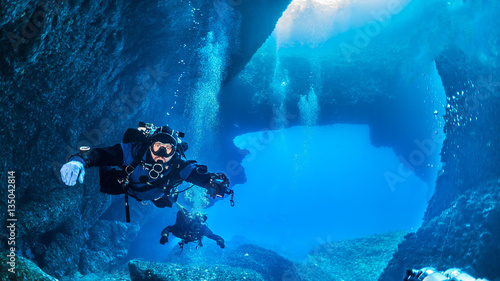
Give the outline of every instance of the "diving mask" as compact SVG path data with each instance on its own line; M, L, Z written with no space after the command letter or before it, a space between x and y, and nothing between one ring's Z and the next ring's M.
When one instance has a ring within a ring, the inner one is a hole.
M155 155L161 157L168 157L172 156L175 152L175 148L172 144L168 143L164 143L157 141L150 145L151 152Z

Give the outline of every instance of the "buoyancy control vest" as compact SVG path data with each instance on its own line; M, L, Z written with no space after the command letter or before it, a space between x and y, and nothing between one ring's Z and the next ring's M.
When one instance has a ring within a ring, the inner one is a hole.
M133 155L133 161L127 166L123 168L124 173L124 177L118 179L118 181L123 187L125 198L126 220L130 223L130 215L128 202L129 190L133 190L135 192L145 192L152 189L159 188L159 185L152 185L139 189L134 188L129 179L136 169L138 165L142 164L144 155L155 139L158 139L159 134L167 136L174 148L174 155L176 151L180 157L186 159L185 152L188 148L188 144L180 139L184 137L184 133L172 130L169 126L156 127L150 123L139 122L138 128L129 128L125 133L122 140L123 144L136 143L140 144ZM167 181L162 183L165 194L170 194L171 190L182 182ZM170 171L170 173L179 173L182 168L181 165L174 165ZM174 202L177 198L177 193L173 198ZM135 200L141 200L134 196Z

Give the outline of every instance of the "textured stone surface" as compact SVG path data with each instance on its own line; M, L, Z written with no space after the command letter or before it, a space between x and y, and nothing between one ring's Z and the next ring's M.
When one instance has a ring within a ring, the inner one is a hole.
M124 259L127 255L130 243L136 236L139 230L139 226L135 224L124 223L115 221L109 221L99 220L89 231L89 240L81 252L80 267L80 271L83 275L91 272L100 273L110 271L125 261Z
M250 269L236 268L225 265L181 265L173 263L157 263L138 260L133 260L129 262L130 276L132 280L144 281L151 280L161 281L174 280L197 280L235 280L265 280L260 274Z
M407 268L435 267L439 270L445 270L451 267L460 267L477 278L486 278L495 280L500 274L500 265L498 257L498 229L500 160L500 124L494 120L500 120L500 77L499 73L500 59L498 52L500 37L500 22L495 12L499 6L498 2L477 0L466 2L468 11L459 18L462 25L457 25L457 33L453 41L435 60L447 96L445 132L446 136L441 153L443 168L438 177L435 192L429 203L422 226L415 235L408 235L379 280L384 281L400 280ZM481 22L465 21L463 15L472 16L481 14Z
M182 251L176 246L172 249L165 262L184 266L215 265L222 265L238 269L247 269L253 272L257 272L265 280L298 280L299 276L296 272L296 265L291 261L285 258L273 251L254 245L249 244L237 245L230 241L226 243L226 248L222 249L216 245L214 241L208 239L204 239L204 246L197 248L196 245L190 244L185 245Z
M127 281L131 280L130 277L128 270L123 269L118 271L113 271L113 273L91 273L83 275L79 273L77 273L73 275L68 275L58 280L63 281Z
M90 228L110 204L111 198L98 193L97 172L88 170L85 184L69 188L60 183L58 172L61 166L79 145L104 146L119 142L125 127L135 126L137 121L153 115L155 124L165 122L165 111L175 105L171 112L171 124L181 124L191 91L204 69L200 68L200 50L207 45L208 31L213 31L216 39L227 39L229 60L225 64L223 79L227 80L238 72L269 34L281 12L290 1L163 1L119 1L111 3L106 1L2 1L0 5L0 87L2 92L0 117L5 125L0 128L0 154L2 171L17 170L16 208L21 224L19 230L20 251L44 268L59 276L73 273L78 268L74 265L79 258L78 248L84 245ZM496 220L483 217L483 212L489 208L488 217L495 218L498 211L494 204L468 206L458 211L453 211L454 204L461 208L465 195L481 199L489 193L495 198L498 188L491 190L498 175L499 144L498 110L499 106L498 71L498 22L492 18L484 30L473 22L478 29L465 30L465 39L455 38L461 50L451 48L438 57L437 64L450 105L446 115L446 138L442 153L444 171L440 176L421 231L407 239L400 247L398 258L413 257L405 265L395 258L381 280L399 280L405 266L414 267L432 261L444 266L462 265L478 275L498 276L493 243L498 236ZM456 245L441 230L482 243L469 254L455 249ZM478 3L497 12L499 4L479 0L466 2ZM273 116L264 116L253 126L267 125ZM355 104L356 100L347 91L345 104ZM367 100L384 94L374 90ZM268 19L262 19L262 11L271 11ZM370 88L370 82L350 91ZM326 104L334 109L337 105L334 99ZM4 223L6 212L0 212L0 218ZM0 196L6 198L5 189L0 189ZM466 255L452 261L457 253ZM234 128L233 123L226 123L226 128ZM228 31L228 19L234 28ZM234 152L236 159L243 157ZM144 217L132 217L140 221Z
M407 268L417 268L431 265L442 271L452 267L463 267L469 274L492 279L500 275L500 264L498 259L491 256L498 256L499 248L495 246L498 236L498 223L493 222L498 215L499 203L499 191L498 180L500 176L500 144L500 123L493 121L500 119L500 103L498 66L500 61L498 55L492 56L487 60L481 60L476 53L468 53L458 48L450 48L437 59L437 66L445 88L448 102L447 106L445 130L446 135L441 154L443 168L437 180L435 193L431 199L421 229L414 235L407 236L405 241L399 246L399 250L379 280L384 281L399 280ZM488 42L495 42L492 38L500 38L496 31Z
M57 279L49 275L44 272L33 262L23 257L17 256L15 262L15 267L14 273L8 270L12 268L8 263L10 263L9 252L2 252L0 255L0 280L23 281L57 281Z
M235 267L247 268L255 271L261 274L265 280L282 280L286 277L294 275L295 267L293 263L274 252L254 245L246 244L237 248L226 256L226 264Z
M72 274L79 269L80 249L89 238L88 231L111 204L110 196L99 194L97 171L89 168L84 184L68 188L60 180L59 169L79 145L106 146L119 142L126 128L136 126L138 120L164 124L167 108L176 117L168 120L170 124L183 123L185 109L194 85L204 70L200 64L200 54L211 32L216 40L223 39L227 42L227 60L219 70L224 80L228 79L244 66L251 56L270 34L277 20L290 1L259 1L252 4L247 1L132 1L46 1L2 1L0 5L0 102L2 106L0 117L6 125L0 128L0 154L2 171L16 170L16 212L21 223L19 229L20 251L57 276ZM133 221L145 222L152 217L141 210L133 211ZM262 10L266 10L270 16L262 21ZM91 256L90 249L86 248L84 256ZM0 218L5 222L5 212L0 212ZM4 198L6 190L2 188L0 195ZM71 227L79 231L72 234Z
M437 216L425 222L421 228L414 234L409 234L404 242L399 246L399 250L394 256L392 260L379 280L400 280L407 268L413 268L418 269L429 266L442 270L454 267L462 268L466 272L477 278L487 278L493 281L497 277L500 263L497 257L500 250L497 240L500 234L500 227L498 223L500 216L500 180L483 182L469 189L461 194L452 202L450 207L443 211Z
M322 244L308 254L308 258L306 262L298 266L298 274L303 281L310 280L343 280L360 281L377 280L397 249L397 245L402 241L407 232L390 232L356 239L326 243Z

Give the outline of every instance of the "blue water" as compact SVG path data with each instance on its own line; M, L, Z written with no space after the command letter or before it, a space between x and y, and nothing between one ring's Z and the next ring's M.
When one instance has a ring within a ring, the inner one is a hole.
M315 127L296 127L275 131L268 131L264 137L262 132L251 133L235 138L235 144L243 149L252 149L251 154L246 157L243 163L248 179L247 183L236 187L236 205L233 209L225 202L221 202L206 210L210 218L210 227L228 240L240 236L254 243L277 251L291 258L298 259L304 258L307 251L321 243L396 230L415 230L419 227L426 203L427 184L414 175L408 176L396 189L391 189L384 175L388 171L397 171L400 162L389 147L372 147L369 138L369 128L365 125L336 124L338 125Z
M59 184L30 193L20 177L19 211L25 216L36 212L25 208L44 207L35 219L19 231L17 251L36 262L41 267L62 276L77 271L96 270L106 262L119 263L117 269L126 269L125 260L137 258L165 262L218 263L222 256L238 255L239 246L248 243L272 250L286 258L301 263L324 243L395 231L415 232L420 228L431 197L438 207L429 209L426 218L431 218L473 183L469 178L487 179L494 171L484 171L492 159L476 159L479 149L489 158L495 157L492 121L494 99L488 99L498 85L486 69L497 69L499 47L497 34L499 1L485 0L293 0L268 37L250 59L247 55L255 49L240 42L261 42L255 34L238 34L242 30L255 30L259 24L249 27L253 6L250 0L219 0L215 1L180 1L171 7L165 7L165 26L141 19L153 34L175 33L181 42L142 44L136 53L129 35L135 28L124 31L119 28L105 40L107 45L117 39L120 46L111 57L109 67L98 64L81 73L87 78L104 73L93 96L87 95L92 100L109 87L118 93L108 92L96 108L86 108L90 102L72 105L76 119L62 122L59 108L53 115L55 136L63 132L59 125L75 123L59 143L90 143L95 148L117 136L118 125L108 132L102 128L105 122L125 124L137 115L158 126L167 125L186 134L186 158L208 166L208 172L225 172L231 180L235 206L230 206L230 198L211 200L203 188L183 183L178 201L190 211L207 213L209 229L225 239L226 249L219 249L212 240L205 238L202 250L191 242L181 253L177 239L171 235L166 246L158 243L162 229L175 223L177 208L156 208L151 202L130 200L131 224L121 224L125 217L123 195L88 197L98 191L97 167L88 171L84 184L62 189ZM66 26L70 35L78 31L88 31L82 40L100 43L106 32L93 38L95 27L131 26L128 5L119 5L117 12L106 8L112 17L73 17L66 12L87 7L74 2L65 11L48 16L53 25L38 29L43 32L23 43L23 52L7 58L3 74L16 78L5 84L8 89L17 82L29 82L30 95L41 94L28 108L65 88L45 83L30 83L39 78L38 64L51 61L69 48L88 44L57 44L48 49L52 32ZM43 1L25 1L26 11L18 4L6 5L21 13L9 15L1 24L25 32L29 15L36 20ZM9 136L26 131L38 145L47 133L46 123L21 121ZM472 64L454 72L444 59L451 59L462 52ZM100 218L108 231L87 224L106 206L110 206ZM33 170L50 169L60 178L60 158ZM489 245L488 231L475 231L485 238L471 256ZM441 249L445 263L454 262L454 252ZM444 175L439 195L433 198L438 175ZM445 115L447 119L447 132L452 132L443 152ZM74 197L52 206L43 205L62 196ZM102 109L109 106L113 112L103 112L103 120L95 120ZM471 266L480 265L489 254L475 259ZM78 53L68 65L79 68ZM471 72L469 81L463 81L460 72ZM79 231L83 233L74 241L66 238ZM123 102L127 104L123 113L114 108ZM440 74L446 78L448 94L444 89ZM14 99L15 109L26 108L15 103L24 99ZM429 257L437 265L442 264L439 258ZM94 44L98 55L103 44ZM77 23L79 19L92 24L88 26ZM145 36L141 42L151 42L151 36ZM62 149L70 156L70 144ZM156 63L155 49L162 53ZM73 74L70 68L62 67L66 74ZM81 129L83 137L78 142L76 136ZM269 15L260 7L263 20ZM485 207L484 218L493 209ZM99 124L99 129L82 129ZM241 163L236 170L228 166ZM138 88L145 96L136 96ZM22 173L25 182L29 171ZM14 33L6 32L7 40Z
M201 189L190 194L196 210L209 214L208 224L213 231L225 238L229 246L248 242L274 250L290 259L303 260L307 253L322 243L397 230L416 231L420 225L428 202L433 193L437 176L442 170L440 154L444 136L445 94L434 60L450 42L467 50L484 43L468 44L469 34L484 32L480 15L492 13L476 7L475 13L466 14L468 3L457 1L371 1L367 3L330 0L294 0L281 19L273 33L252 58L243 71L225 85L218 72L226 63L223 59L230 51L224 37L224 28L215 26L216 33L207 35L205 46L200 47L200 69L204 74L194 89L189 104L187 133L193 135L187 157L205 163L213 158L212 145L218 142L219 118L224 115L218 95L223 92L227 95L241 94L245 102L251 101L252 108L269 108L272 126L239 135L233 140L235 145L247 153L242 164L248 182L234 186L236 207L230 207L227 198L208 208ZM323 116L332 115L327 110L339 110L339 120L352 113L337 108L337 104L358 105L368 113L350 123L325 120ZM234 120L234 127L240 129L240 123L252 124L250 120ZM389 96L391 102L371 103ZM385 138L394 138L390 146ZM404 154L394 147L404 148ZM151 231L165 227L159 225Z
M437 34L437 28L442 26L440 14L451 8L434 1L418 3L414 1L371 1L367 3L327 0L318 1L294 0L281 18L272 34L240 74L224 89L219 71L225 62L222 57L229 53L224 36L225 28L214 26L216 33L207 35L206 46L200 48L200 68L205 74L195 87L190 104L189 127L193 136L188 158L202 160L211 159L212 151L203 148L216 142L221 108L216 94L221 91L247 91L254 106L266 105L273 110L273 127L237 136L234 140L235 145L248 153L242 164L248 182L234 186L236 206L231 208L227 199L204 210L209 201L201 201L202 195L189 194L196 209L209 214L209 227L230 242L250 242L276 251L291 259L302 260L311 249L321 243L397 230L415 231L420 225L428 199L432 196L435 180L441 167L439 155L444 137L443 129L446 99L433 59L442 47L443 37L449 33ZM383 130L399 139L394 142L410 151L403 155L389 147L374 143L372 128L362 122L320 125L324 103L334 103L339 96L353 103L374 101L383 96L395 97L395 105L378 104L373 110L374 124L391 123ZM416 24L431 11L437 24L429 30L430 23ZM340 74L350 79L345 86L336 85ZM287 106L291 100L297 101L294 113ZM418 176L413 168L420 168Z

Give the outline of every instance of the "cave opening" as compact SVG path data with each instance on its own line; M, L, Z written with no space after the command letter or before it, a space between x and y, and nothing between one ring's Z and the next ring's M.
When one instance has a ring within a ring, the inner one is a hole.
M308 251L322 243L395 230L416 231L420 225L429 200L433 193L437 176L441 169L440 154L444 138L445 92L433 58L435 50L429 49L427 40L416 46L406 40L405 27L421 16L407 1L358 3L353 1L296 1L292 2L276 26L275 30L240 74L222 89L222 97L232 96L232 102L222 102L222 108L232 106L244 100L250 112L258 111L261 115L243 116L238 112L232 118L235 127L249 124L261 117L265 126L238 135L234 140L235 145L247 153L242 163L248 182L237 186L242 210L253 209L250 213L231 209L223 204L217 204L208 210L214 219L210 223L228 237L261 245L295 259L302 259ZM227 219L244 223L227 227ZM392 48L398 50L397 55L384 51ZM370 34L362 47L356 44ZM285 204L286 208L274 208L277 204ZM244 225L253 225L252 230L245 229Z
M276 26L275 30L240 73L221 87L220 100L221 123L229 130L239 151L246 154L242 164L247 182L235 186L237 209L221 202L205 210L209 214L211 227L236 245L248 242L274 250L289 258L300 260L318 244L395 230L416 231L420 225L429 200L433 193L437 176L441 168L440 153L444 136L443 130L446 100L443 86L427 41L417 44L406 37L404 25L411 25L421 17L411 5L400 1L391 5L373 0L367 8L357 2L335 1L293 1ZM381 30L361 48L357 44L375 22ZM199 151L197 156L210 158L213 151Z
M238 186L236 201L239 208L232 208L226 204L217 204L207 210L211 218L210 225L226 237L263 246L274 250L294 259L303 259L310 250L322 243L399 230L416 231L420 225L427 201L430 187L421 179L413 173L409 173L397 186L392 186L385 175L391 172L397 172L401 163L390 147L374 147L370 142L368 125L336 124L328 126L297 126L277 131L268 131L249 133L235 138L235 144L249 153L242 163L248 178L247 183Z

